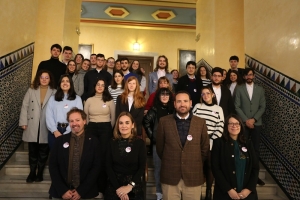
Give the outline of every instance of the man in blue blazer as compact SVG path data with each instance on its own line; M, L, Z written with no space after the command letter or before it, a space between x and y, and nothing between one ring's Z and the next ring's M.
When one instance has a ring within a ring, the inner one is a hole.
M244 78L246 82L242 85L237 87L236 91L235 104L235 108L237 113L242 119L245 124L246 130L246 137L252 140L254 148L256 152L257 158L259 157L259 153L260 135L262 124L262 116L265 111L266 106L266 102L265 98L264 89L253 82L255 75L255 71L251 68L246 68L244 71ZM264 185L264 182L258 178L258 185Z
M149 74L149 80L148 85L149 95L156 91L158 82L158 79L161 77L166 76L169 81L169 84L172 85L173 78L172 74L169 73L168 68L168 60L166 56L162 55L160 55L157 60L156 65L156 67L153 72Z
M50 188L49 193L51 197L61 199L72 199L76 200L83 199L92 199L98 195L98 190L97 183L100 167L100 155L99 157L100 147L98 139L89 134L84 131L84 127L86 123L86 115L82 109L74 108L67 113L67 118L71 128L71 133L63 135L57 138L55 142L54 147L51 151L49 162L49 169L52 182Z

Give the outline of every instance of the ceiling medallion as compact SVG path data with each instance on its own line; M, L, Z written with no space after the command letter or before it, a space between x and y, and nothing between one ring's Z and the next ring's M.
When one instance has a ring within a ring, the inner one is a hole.
M125 8L119 7L108 7L105 11L105 13L111 17L116 18L124 18L128 15L130 14Z
M152 17L157 20L164 21L168 21L176 17L176 15L172 12L174 11L166 10L158 10L152 14Z

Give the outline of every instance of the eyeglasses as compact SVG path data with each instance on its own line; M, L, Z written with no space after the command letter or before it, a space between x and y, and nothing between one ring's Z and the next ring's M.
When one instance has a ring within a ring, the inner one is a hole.
M207 93L202 93L201 96L208 95L212 94L209 92L205 92Z
M49 76L41 76L40 79L49 79Z
M105 87L105 85L103 84L96 84L97 87Z
M240 125L240 123L238 122L236 123L228 123L228 126L234 127L233 126L239 127Z

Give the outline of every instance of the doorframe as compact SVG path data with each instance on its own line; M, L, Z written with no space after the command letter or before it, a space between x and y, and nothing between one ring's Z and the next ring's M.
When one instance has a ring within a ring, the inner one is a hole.
M158 58L159 54L154 52L141 52L129 51L115 50L114 53L114 58L117 58L119 54L120 55L123 55L138 56L153 57L154 58L153 65L153 70L154 70L156 66L156 62Z

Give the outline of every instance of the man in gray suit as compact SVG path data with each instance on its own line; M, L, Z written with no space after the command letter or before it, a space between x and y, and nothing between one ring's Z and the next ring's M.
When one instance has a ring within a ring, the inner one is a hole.
M168 60L166 56L162 55L161 54L158 58L156 63L156 67L153 72L149 74L149 83L148 85L149 95L156 91L158 82L158 79L161 77L166 76L169 81L169 84L172 85L173 77L168 71Z
M262 124L262 116L265 110L266 104L264 89L253 82L253 80L255 77L255 71L249 67L244 70L244 78L246 82L242 86L237 87L236 91L235 104L235 108L237 113L242 119L245 124L246 130L246 137L251 139L258 158L259 154L260 135ZM265 184L262 180L258 178L258 184L263 185Z

